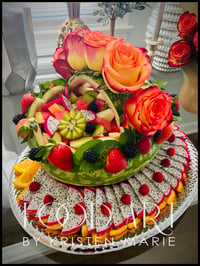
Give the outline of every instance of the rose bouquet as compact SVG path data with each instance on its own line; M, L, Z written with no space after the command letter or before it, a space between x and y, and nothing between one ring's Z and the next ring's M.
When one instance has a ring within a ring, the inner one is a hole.
M109 88L111 90L115 93L124 92L133 92L141 87L146 79L150 76L152 69L146 49L132 46L129 42L124 42L122 38L109 36L99 31L91 31L88 29L78 29L65 36L63 47L57 48L53 56L53 65L56 71L67 80L74 71L79 71L90 70L102 72L104 81Z
M64 43L62 47L57 48L53 56L53 65L57 73L61 75L65 80L69 79L74 75L78 75L81 73L97 73L94 75L100 75L103 81L104 86L110 91L110 96L114 105L120 101L121 106L117 105L117 109L121 108L123 114L120 121L122 126L128 128L133 128L141 134L145 136L153 136L158 130L162 130L175 120L179 120L180 116L178 109L177 96L170 97L168 93L164 93L159 87L154 84L148 83L148 88L144 89L144 85L151 74L152 69L146 49L134 46L120 38L106 35L98 31L91 31L88 29L77 29L65 36Z
M181 15L177 24L177 28L179 33L178 36L182 37L182 39L172 44L172 45L169 51L168 60L169 66L174 67L180 67L187 64L192 61L193 58L197 58L198 56L198 22L195 14L191 13L187 12L185 12Z

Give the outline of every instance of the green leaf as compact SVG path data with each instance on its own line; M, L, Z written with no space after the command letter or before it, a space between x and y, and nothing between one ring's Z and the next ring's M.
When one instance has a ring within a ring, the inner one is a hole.
M73 156L74 162L75 164L79 164L83 159L83 155L85 151L89 149L93 149L94 148L96 152L96 148L97 144L101 143L101 141L97 139L93 139L93 140L87 142L77 149Z
M127 146L126 145L131 143L135 143L135 134L133 130L134 129L128 129L124 128L124 132L120 135L119 139L119 143L123 146Z
M37 122L33 121L35 122L31 122L29 125L29 127L30 129L35 131L36 133L38 130L38 126Z
M59 86L64 86L65 87L67 83L67 81L63 79L57 79L53 80L50 82L58 86L61 85Z

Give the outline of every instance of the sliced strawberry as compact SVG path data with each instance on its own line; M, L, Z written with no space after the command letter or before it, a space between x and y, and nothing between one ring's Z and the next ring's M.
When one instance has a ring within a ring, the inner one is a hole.
M105 167L103 168L108 172L113 173L117 173L121 171L127 166L127 162L126 158L122 152L117 148L113 148L108 152L107 159L107 163Z
M60 144L58 146L52 149L50 154L47 158L50 163L56 167L62 170L66 171L70 171L72 168L73 167L72 162L72 152L70 148L66 145Z
M24 95L23 96L21 100L21 108L22 114L25 114L30 106L32 104L36 97L33 95L29 93L28 93Z

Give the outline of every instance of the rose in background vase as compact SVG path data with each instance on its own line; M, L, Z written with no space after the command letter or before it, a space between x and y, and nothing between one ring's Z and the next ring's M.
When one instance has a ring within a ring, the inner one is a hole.
M172 45L169 51L168 62L170 67L181 67L185 75L185 80L180 90L179 96L179 100L184 109L192 113L197 113L198 111L198 66L197 62L198 58L198 22L195 14L188 11L181 15L177 24L177 28L179 33L178 36L182 37L182 39L172 44Z

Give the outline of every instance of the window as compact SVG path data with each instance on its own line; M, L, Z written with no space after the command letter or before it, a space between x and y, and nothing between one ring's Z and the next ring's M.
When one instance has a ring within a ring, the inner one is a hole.
M59 26L68 18L67 2L4 2L4 7L8 6L10 9L15 10L25 7L30 7L31 9L32 18L34 34L38 58L37 80L43 80L50 78L50 76L55 75L55 71L51 63L53 54L57 46L57 38ZM100 23L97 23L97 17L92 15L93 11L98 9L98 2L81 2L80 7L80 17L88 27L92 30L98 30L104 32L105 34L109 34L109 25L104 26ZM129 23L131 13L127 13L123 19L117 19L116 22L115 35L120 36L127 40L130 33L135 27Z

